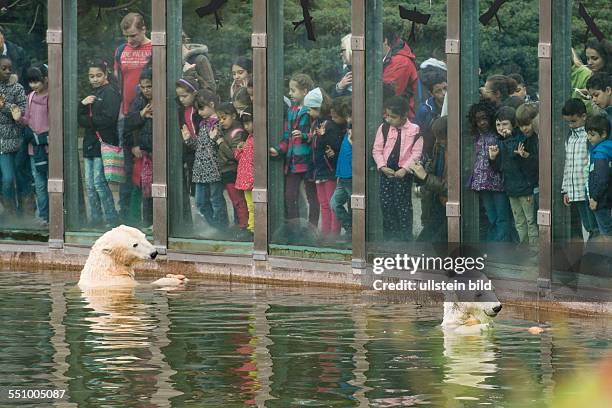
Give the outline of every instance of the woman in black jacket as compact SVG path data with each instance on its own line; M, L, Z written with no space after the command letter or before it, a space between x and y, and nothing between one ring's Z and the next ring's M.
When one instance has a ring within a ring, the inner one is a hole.
M80 102L78 121L79 125L85 129L85 136L83 142L83 152L85 168L85 181L89 207L89 216L92 226L100 225L103 218L107 227L117 225L118 217L113 196L106 179L101 154L101 141L114 146L118 145L117 121L121 100L119 93L111 83L112 79L111 68L107 62L102 60L96 60L89 65L88 78L93 92ZM104 209L104 218L102 213Z

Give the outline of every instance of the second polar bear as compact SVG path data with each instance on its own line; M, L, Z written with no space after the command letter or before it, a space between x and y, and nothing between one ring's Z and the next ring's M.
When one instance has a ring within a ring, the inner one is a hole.
M85 288L111 286L117 286L132 287L137 285L134 276L134 266L139 262L155 259L159 255L157 251L146 238L145 234L135 228L124 225L120 225L102 235L93 245L88 258L80 276L78 287ZM167 275L166 277L152 283L165 286L183 284L187 281L183 275Z

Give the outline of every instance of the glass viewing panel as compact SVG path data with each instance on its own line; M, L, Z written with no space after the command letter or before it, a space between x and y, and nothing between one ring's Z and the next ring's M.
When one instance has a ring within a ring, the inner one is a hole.
M599 0L584 3L585 9L607 40L599 41L587 27L586 23L579 13L579 4L574 2L554 10L555 24L564 29L554 45L566 64L553 64L553 153L552 176L553 240L553 282L574 289L578 287L611 288L612 264L610 259L612 230L610 194L612 179L607 178L607 183L601 183L602 177L610 169L600 164L607 159L599 152L605 151L608 142L599 136L605 134L606 120L611 124L612 102L610 96L612 65L612 45L609 41L612 34L612 24L610 19L609 2Z
M442 110L447 89L447 72L444 45L446 34L446 4L442 2L419 1L414 4L418 12L431 16L426 24L413 24L410 20L402 18L406 10L403 2L371 0L366 5L366 39L368 43L366 61L366 136L367 228L368 256L370 260L375 254L414 253L432 253L434 243L447 243L447 221L445 209L447 198L447 174L446 163L447 119Z
M48 90L47 47L45 41L45 35L47 27L46 1L34 1L31 7L25 9L14 3L3 6L0 18L0 107L0 171L1 175L0 216L1 239L45 240L48 232L48 194L47 190L48 168L48 139L49 121L47 108L48 104Z
M478 249L480 256L486 254L488 261L513 267L487 268L492 274L533 279L537 277L538 230L537 217L539 191L538 92L538 55L539 21L538 14L524 10L538 10L538 0L505 4L497 12L498 20L488 10L492 2L485 1L473 2L463 10L462 35L472 41L462 42L462 83L461 108L462 132L461 137L462 155L462 241ZM473 14L491 18L483 22L473 18Z
M170 235L175 238L173 246L185 245L192 240L230 241L253 242L253 145L252 74L253 68L250 42L252 30L252 6L250 2L232 0L223 5L222 24L217 24L215 15L198 16L202 1L184 1L169 5L168 19L169 43L182 44L180 48L168 48L167 70L168 76L167 116L168 170Z
M304 255L306 250L321 254L327 252L333 257L350 258L352 222L350 207L350 197L352 189L352 140L350 136L352 81L352 55L350 41L351 17L351 1L343 0L323 5L315 4L309 11L315 24L301 24L294 28L294 23L304 19L304 12L297 1L278 2L269 8L268 27L270 43L268 55L269 167L270 214L269 218L271 251ZM272 34L283 33L275 39Z
M152 46L150 38L151 16L150 1L141 0L130 3L129 9L105 8L88 1L64 1L64 131L64 175L66 182L65 202L67 241L80 239L87 236L96 237L101 232L122 223L139 228L150 234L152 230L152 202L150 196L152 176L152 125L149 112L137 109L151 92L151 64ZM84 232L71 238L70 232Z

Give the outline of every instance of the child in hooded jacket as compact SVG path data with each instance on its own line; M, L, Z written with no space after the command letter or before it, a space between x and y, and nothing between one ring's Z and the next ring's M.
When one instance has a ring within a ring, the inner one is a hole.
M340 149L341 139L346 130L345 126L339 125L330 118L331 99L319 88L315 88L308 93L304 100L304 104L307 108L307 112L311 119L311 127L310 131L312 152L312 177L315 181L318 201L320 206L321 222L321 233L324 238L332 235L338 235L340 231L340 224L330 205L330 201L336 188L335 172L337 155Z

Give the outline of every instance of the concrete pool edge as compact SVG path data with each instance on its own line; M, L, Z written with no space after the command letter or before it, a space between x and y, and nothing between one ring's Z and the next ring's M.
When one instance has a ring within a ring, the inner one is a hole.
M204 277L216 280L245 283L258 283L287 286L303 286L375 292L370 287L364 287L361 275L354 273L349 263L317 261L276 257L269 257L267 261L255 261L248 257L210 254L197 254L170 251L156 262L149 262L138 265L135 269L138 277L159 277L169 273L180 273L190 276ZM580 313L590 315L612 314L612 302L603 301L589 302L575 293L569 295L563 292L562 288L539 298L536 282L505 279L498 279L492 277L499 299L503 302L527 307ZM0 245L0 270L47 271L79 272L85 263L89 252L89 247L70 246L60 250L49 249L46 245ZM439 277L440 273L430 272L421 272L419 279ZM535 300L527 301L516 300L518 292ZM587 296L590 291L584 290L580 296ZM385 294L376 294L384 300Z

